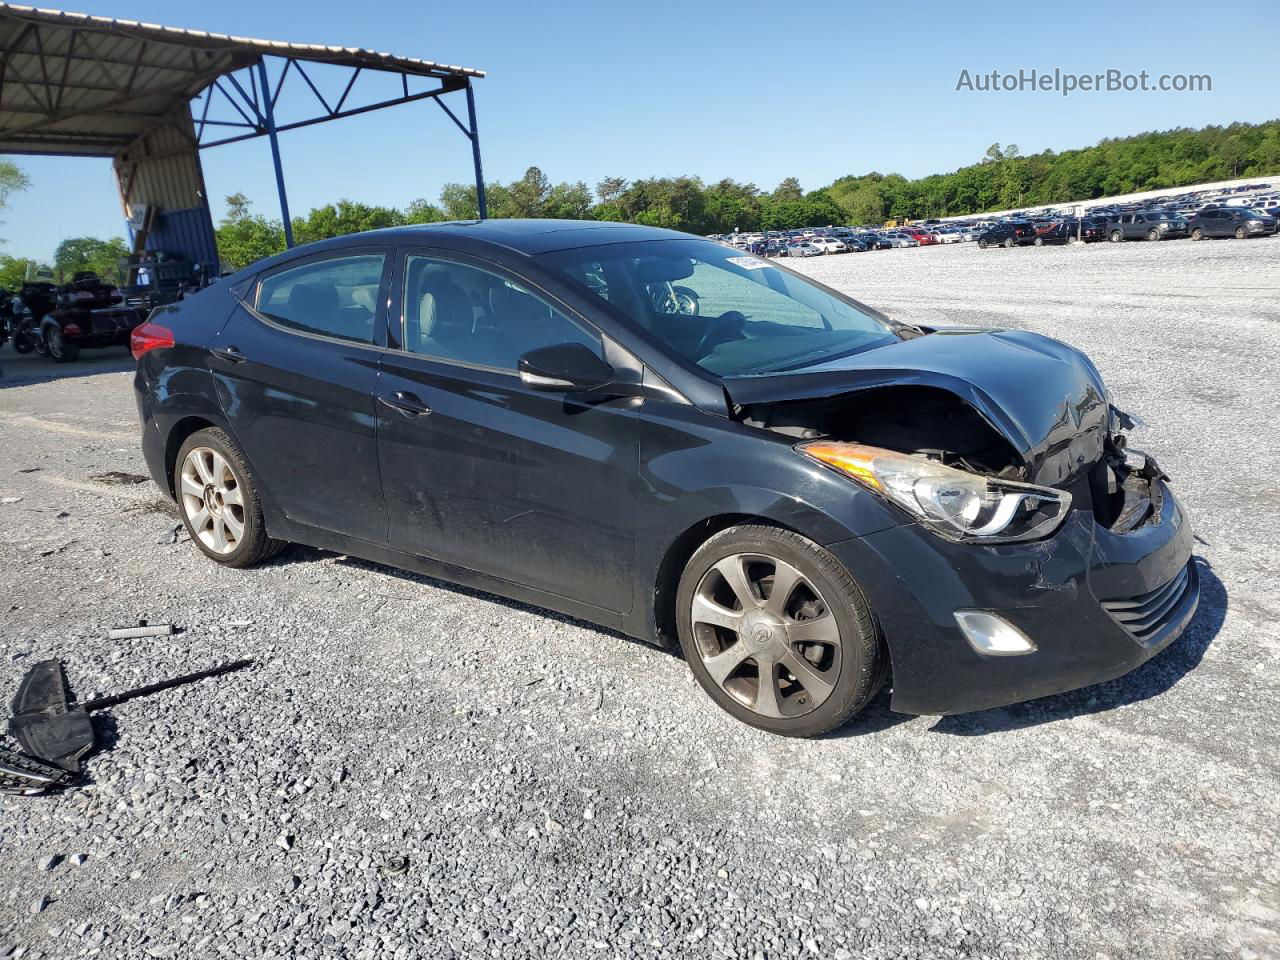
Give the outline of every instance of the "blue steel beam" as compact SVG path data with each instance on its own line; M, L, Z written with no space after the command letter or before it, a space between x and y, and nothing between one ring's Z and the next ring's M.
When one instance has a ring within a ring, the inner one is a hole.
M466 94L470 131L469 137L472 145L474 169L477 191L477 200L479 219L487 219L487 205L478 134L478 129L473 88L469 77L466 83Z
M286 247L291 248L294 244L290 214L274 116L274 108L269 95L263 98L264 102L263 118L270 144L281 210ZM270 91L264 59L257 60L257 68L262 90Z

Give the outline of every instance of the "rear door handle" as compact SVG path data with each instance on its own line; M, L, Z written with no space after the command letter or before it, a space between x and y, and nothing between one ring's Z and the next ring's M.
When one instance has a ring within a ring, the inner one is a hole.
M396 391L389 394L384 394L379 398L382 402L403 414L410 417L428 415L432 412L431 408L420 399L416 394L406 391Z
M215 348L211 350L214 355L230 363L237 364L245 361L249 358L235 346L229 346L224 348Z

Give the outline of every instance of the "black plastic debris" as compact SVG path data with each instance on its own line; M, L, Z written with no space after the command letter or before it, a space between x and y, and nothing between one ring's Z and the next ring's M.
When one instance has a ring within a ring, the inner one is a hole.
M9 730L26 755L0 747L0 792L31 795L68 784L80 773L82 760L97 746L90 714L127 701L250 666L254 661L245 659L117 694L76 704L72 701L63 666L58 660L46 660L34 665L23 678L13 702L13 715L9 722Z

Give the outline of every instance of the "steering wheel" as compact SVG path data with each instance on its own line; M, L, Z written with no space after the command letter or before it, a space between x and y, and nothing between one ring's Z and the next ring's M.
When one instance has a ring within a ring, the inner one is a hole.
M747 319L743 313L731 309L722 314L713 321L699 341L697 348L696 359L700 360L708 355L720 344L744 338L743 329Z

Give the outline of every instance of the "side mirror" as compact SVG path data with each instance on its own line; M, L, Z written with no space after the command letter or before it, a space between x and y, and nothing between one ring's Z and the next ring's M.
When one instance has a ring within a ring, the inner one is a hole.
M582 343L563 343L529 351L519 358L518 369L521 382L534 389L552 391L587 391L603 387L614 380L615 370Z

